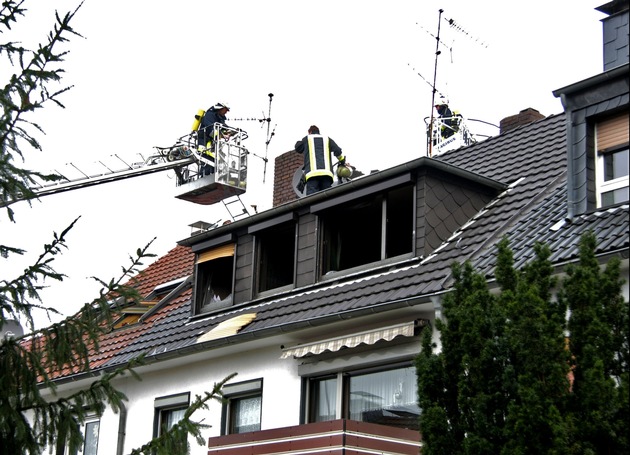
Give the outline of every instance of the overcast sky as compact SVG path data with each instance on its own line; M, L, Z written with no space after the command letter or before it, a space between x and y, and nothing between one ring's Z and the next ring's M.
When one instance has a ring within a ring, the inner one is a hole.
M470 124L474 134L495 134L500 120L530 107L546 115L562 113L562 105L552 91L602 72L602 14L593 9L605 1L567 0L512 2L483 0L297 1L232 0L228 2L193 0L178 2L159 0L86 0L72 24L85 38L71 38L63 83L75 87L62 98L65 110L52 105L32 118L47 132L39 137L44 152L27 154L27 165L40 170L93 169L97 162L116 163L115 154L131 163L151 154L154 146L167 146L189 132L195 113L221 100L231 106L227 123L249 131L246 145L251 153L248 191L242 198L249 210L254 203L261 210L271 208L274 158L289 150L313 123L340 145L349 162L364 172L380 170L426 155L425 119L431 115L432 83L435 71L436 87L464 117L484 121ZM171 171L41 198L30 207L24 203L16 205L17 224L0 219L3 242L29 250L23 264L32 262L46 242L78 216L82 217L68 237L69 249L55 264L69 278L41 294L45 302L69 314L94 296L98 288L86 277L95 276L108 279L118 273L130 254L157 236L150 251L161 256L190 234L189 224L200 220L213 222L230 218L223 205L203 206L175 199L175 185ZM54 7L62 14L76 7L77 1L36 2L26 1L27 13L4 39L20 39L31 47L43 41L54 20ZM23 263L11 260L10 267L0 262L1 275L6 278ZM438 26L440 31L440 55L436 58ZM267 147L267 125L274 134ZM269 113L269 92L274 94ZM0 72L6 82L7 67ZM270 116L270 123L256 120Z

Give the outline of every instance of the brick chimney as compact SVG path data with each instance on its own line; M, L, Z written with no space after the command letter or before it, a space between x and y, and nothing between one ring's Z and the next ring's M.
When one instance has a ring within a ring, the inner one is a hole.
M304 163L303 156L292 150L276 157L274 165L273 207L298 199L298 197L293 188L293 177L297 169L301 169Z
M518 114L511 116L505 118L500 121L500 134L502 134L509 131L545 118L540 112L532 108L528 108L519 112Z

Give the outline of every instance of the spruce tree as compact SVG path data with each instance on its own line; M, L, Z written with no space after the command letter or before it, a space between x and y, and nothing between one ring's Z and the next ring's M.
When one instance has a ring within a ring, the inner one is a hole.
M424 332L422 350L417 359L419 405L422 409L420 424L424 443L423 454L509 454L628 453L628 310L628 303L622 298L619 259L613 258L602 271L595 255L595 237L587 232L580 241L580 263L567 268L568 279L557 286L548 248L540 244L535 245L535 258L521 269L516 271L508 240L499 242L495 275L498 286L498 294L489 291L486 278L473 270L469 263L453 264L454 287L444 300L443 320L434 321L442 345L439 351L430 330ZM553 289L558 289L558 298L553 297Z
M497 280L501 286L500 305L506 310L505 329L505 340L509 354L509 367L510 377L505 387L510 399L507 409L504 432L505 442L500 454L524 454L533 453L566 454L566 441L568 429L564 411L569 392L569 368L564 329L566 310L564 305L552 299L551 291L554 286L553 271L549 258L549 249L539 243L535 245L535 259L518 271L514 270L508 245L505 239L499 245L499 256L504 258L498 262L496 273Z
M140 297L134 289L124 284L138 272L143 260L148 257L147 247L138 250L118 278L106 281L97 280L103 286L100 295L84 305L77 315L67 318L44 329L35 329L33 310L44 310L49 315L59 315L59 310L41 301L39 295L45 281L60 281L67 277L53 269L53 260L67 249L66 236L74 222L59 234L53 233L51 242L44 245L36 262L14 277L1 277L0 282L0 330L9 322L17 320L26 325L27 335L3 337L0 341L0 452L10 454L41 454L46 447L55 448L66 445L73 454L82 446L82 436L78 426L87 418L87 412L102 413L107 406L117 412L126 397L113 386L114 380L122 375L135 375L133 368L140 363L141 359L121 369L102 375L87 388L62 398L55 395L55 375L65 367L76 373L89 372L89 353L98 350L99 337L110 330L112 319L118 315L118 302L136 301ZM0 120L0 204L10 222L17 222L13 207L16 201L34 199L33 187L37 179L48 181L59 179L57 175L44 175L24 167L23 146L42 152L35 135L44 131L32 118L38 110L53 104L64 108L59 98L70 88L50 89L61 81L66 50L61 49L72 36L80 36L70 25L81 5L77 9L62 16L57 14L52 31L48 32L46 41L35 50L29 50L12 41L0 43L0 57L3 61L3 68L14 70L0 92L0 102L3 111ZM209 399L221 399L221 387L228 377L208 393L197 397L184 418L171 432L139 449L136 453L173 453L173 447L182 454L182 435L189 434L203 443L199 430L204 426L191 420L193 410L205 407ZM24 1L5 0L0 7L0 29L7 34L16 22L25 17ZM9 261L26 252L22 247L0 244L1 260ZM42 388L53 391L53 399L42 396Z
M628 431L630 427L628 386L629 344L629 308L621 293L620 262L618 258L611 258L603 271L595 255L596 247L595 236L590 231L581 238L579 263L567 268L568 277L564 283L560 298L569 305L570 313L569 324L571 361L573 377L570 414L574 427L572 442L572 453L602 454L615 453L629 453Z

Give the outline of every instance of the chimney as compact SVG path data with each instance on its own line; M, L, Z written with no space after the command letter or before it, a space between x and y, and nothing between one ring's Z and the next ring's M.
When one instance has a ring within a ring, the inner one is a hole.
M303 155L292 150L275 158L274 169L273 206L274 207L298 199L298 197L293 187L293 179L297 170L302 168L304 163Z
M534 122L545 118L545 116L541 114L536 110L532 108L528 108L519 112L518 114L511 116L505 118L500 121L500 134L502 134L517 128Z

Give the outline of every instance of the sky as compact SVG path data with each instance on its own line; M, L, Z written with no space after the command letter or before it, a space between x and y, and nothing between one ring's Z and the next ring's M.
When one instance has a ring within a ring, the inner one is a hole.
M51 105L31 118L43 127L46 135L36 135L44 151L25 151L25 166L42 171L103 170L101 166L140 161L153 153L155 146L170 146L189 132L196 112L221 101L231 106L227 123L249 132L245 145L250 153L248 190L241 198L250 213L271 208L275 158L291 149L313 123L340 145L348 162L363 172L382 170L426 155L426 120L431 115L433 91L448 98L451 107L461 113L478 139L497 134L500 120L531 107L546 116L563 112L562 104L551 92L603 71L601 13L594 9L605 1L571 0L508 2L497 0L418 0L360 1L320 0L314 3L295 0L190 0L179 2L160 0L85 0L71 24L82 37L73 37L68 45L62 86L73 86L61 99L66 109ZM1 242L28 250L23 258L0 261L0 277L11 278L40 254L42 246L79 216L79 220L67 237L68 250L54 261L56 270L68 276L62 283L52 282L41 294L43 302L70 316L96 295L100 286L89 277L95 276L109 281L138 249L155 239L148 251L161 257L191 233L190 224L198 221L215 222L231 218L223 203L204 206L176 199L173 172L169 171L54 195L14 205L17 223L0 216ZM54 22L55 9L62 14L78 7L78 0L26 1L27 15L0 38L16 40L31 48L44 41ZM35 316L38 327L51 322L41 314ZM10 68L4 67L0 74L6 82Z

